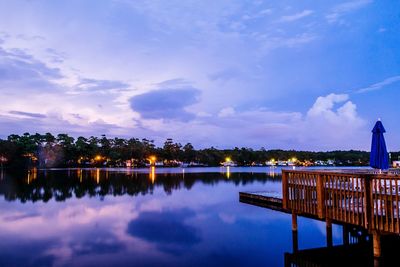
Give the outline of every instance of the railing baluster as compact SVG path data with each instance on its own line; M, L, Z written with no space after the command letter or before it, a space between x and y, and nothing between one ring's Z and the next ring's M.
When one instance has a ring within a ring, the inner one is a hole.
M304 210L304 198L305 200L304 193L304 184L303 175L299 175L298 180L299 178L300 184L300 188L301 200L301 204L300 206L301 210Z
M308 177L307 182L307 200L309 213L313 214L312 209L312 202L311 187L312 175Z
M382 209L381 192L381 183L379 178L377 179L378 185L377 183L378 189L377 198L378 214L377 213L378 219L378 230L381 230L382 226L382 217L380 216L382 213Z
M390 186L389 192L390 194L390 223L391 225L390 224L390 229L393 233L395 231L394 228L394 210L393 206L394 208L393 201L393 194L392 179L389 180Z
M350 206L348 200L349 202L349 196L348 185L348 181L349 181L348 177L344 177L345 183L344 182L345 198L345 214L346 222L350 223L349 214Z
M396 192L395 199L396 207L395 211L396 217L396 225L397 227L396 230L398 234L400 232L399 221L399 208L398 191L398 182L396 178L395 180L395 194Z
M349 177L345 177L345 185L346 199L345 197L346 203L346 221L349 223L351 223L351 211L350 200L349 183Z
M381 197L382 205L382 214L381 219L383 224L382 225L383 230L386 231L387 223L387 219L386 221L387 215L386 208L387 204L386 199L386 183L385 179L381 179L381 189L382 193Z
M331 207L332 218L336 218L335 203L335 193L333 189L334 187L334 180L331 174L330 176L331 183L330 186L331 198L331 202L330 209Z
M339 185L339 193L340 197L339 199L340 203L339 201L340 216L340 220L343 220L344 219L343 210L343 200L342 183L342 179L339 175L338 179Z
M361 223L360 222L360 196L359 192L361 188L360 187L359 183L359 179L357 176L356 181L356 193L357 209L357 215L356 220L357 218L357 224Z
M344 179L341 175L340 179L341 183L341 202L342 216L342 220L345 221L346 221L346 215L345 198L345 184Z
M380 183L379 182L380 188L380 196L379 194L380 202L380 209L381 211L380 216L381 228L379 229L384 230L385 228L385 223L384 216L383 216L385 212L384 193L384 186L382 186L383 179L379 179Z
M306 185L307 179L305 174L302 174L301 176L302 184L303 200L303 208L308 214L308 210L307 207L308 209L306 198L307 198L307 194Z
M352 219L350 220L352 220L352 224L355 224L356 220L355 215L355 198L356 192L354 191L355 181L353 176L351 179L351 206L352 214L351 212L352 216L351 214Z
M333 178L333 182L334 182L332 190L334 193L335 198L334 199L334 204L333 208L335 212L335 214L334 218L337 219L338 219L338 199L337 184L337 180L334 176Z
M378 229L379 229L379 214L378 197L378 193L377 195L378 189L379 189L377 185L377 180L379 179L374 179L375 190L373 192L373 203L376 208L375 207L376 214L374 214L375 218L375 228Z
M388 186L389 186L388 183L389 182L387 179L383 179L384 183L384 189L385 207L385 214L384 218L385 222L385 227L386 231L389 231L390 223L390 210L389 212L390 205L389 201Z
M340 219L340 195L339 186L340 182L338 178L337 177L333 178L335 179L335 185L334 189L336 196L336 215L337 219Z

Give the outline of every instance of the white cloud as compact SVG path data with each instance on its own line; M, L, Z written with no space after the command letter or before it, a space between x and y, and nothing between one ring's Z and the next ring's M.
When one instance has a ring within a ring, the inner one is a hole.
M387 86L400 81L400 75L398 76L396 76L390 77L382 81L371 85L367 87L356 90L357 93L364 93L373 91L380 90Z
M224 117L233 116L235 113L235 111L233 107L228 107L221 109L222 110L218 113L218 117Z
M357 10L364 7L373 2L372 0L358 0L354 1L351 1L340 4L333 7L330 13L326 15L326 20L330 23L334 23L340 21L340 18L346 14Z
M318 147L324 147L327 149L339 149L348 148L367 149L367 145L369 144L369 131L365 128L366 124L364 120L357 114L356 105L347 99L350 97L346 94L328 94L330 95L318 97L314 104L308 111L304 121L301 139L307 142L314 142L318 144ZM309 138L306 137L308 134Z
M350 97L346 94L329 94L328 96L324 96L318 97L314 104L308 112L308 116L318 116L322 114L334 114L333 110L332 110L335 104L345 101Z
M262 18L271 14L272 14L272 9L264 9L258 12L259 13L247 14L242 16L242 19L245 20L257 19Z
M292 22L306 17L314 13L313 12L312 10L302 10L304 11L295 14L283 16L277 21L280 22Z

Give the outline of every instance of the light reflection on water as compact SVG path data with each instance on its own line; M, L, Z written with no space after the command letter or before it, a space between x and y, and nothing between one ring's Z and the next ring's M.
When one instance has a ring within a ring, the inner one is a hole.
M238 191L267 191L279 193L281 189L279 172L270 175L267 167L258 172L246 170L239 172L237 168L232 168L228 171L222 168L212 169L199 173L189 169L174 171L154 168L141 173L133 170L118 171L94 169L84 170L80 169L36 171L16 173L2 173L0 184L0 266L192 266L247 266L252 265L283 266L283 253L291 250L291 217L286 214L238 203ZM325 224L307 219L299 219L299 248L323 246L325 242ZM341 234L337 226L334 230L334 242L340 243Z

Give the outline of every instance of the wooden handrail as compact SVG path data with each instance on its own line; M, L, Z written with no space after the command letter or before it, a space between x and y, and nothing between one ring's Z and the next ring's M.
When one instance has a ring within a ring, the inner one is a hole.
M378 174L355 171L348 171L344 172L325 170L282 170L282 181L283 207L299 214L307 214L316 216L321 219L327 219L361 226L371 231L375 230L382 231L400 233L400 176L386 173Z
M285 173L293 173L314 174L325 174L336 175L340 174L342 176L352 176L357 175L362 176L366 175L370 176L374 178L379 177L388 177L396 179L400 179L400 170L399 173L377 173L369 171L355 170L353 171L345 169L341 170L328 170L324 169L318 170L300 170L286 169L282 169L282 174Z

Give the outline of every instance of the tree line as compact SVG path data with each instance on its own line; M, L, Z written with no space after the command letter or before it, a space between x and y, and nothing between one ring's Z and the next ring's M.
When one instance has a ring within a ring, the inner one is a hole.
M81 137L75 138L66 134L59 134L55 136L50 133L42 134L35 134L25 133L21 135L11 134L6 140L0 139L0 161L3 167L60 167L95 166L124 166L128 160L132 166L139 167L145 166L153 161L162 162L166 166L174 166L183 162L195 165L218 166L228 157L240 166L259 165L269 160L285 160L296 158L298 162L310 162L331 160L338 165L368 165L369 159L369 152L352 150L348 151L337 151L321 152L286 150L267 150L263 148L256 150L247 147L228 149L218 149L214 147L202 149L195 149L191 143L183 145L168 138L161 147L157 147L153 140L133 138L128 139L120 138L107 138L104 134L100 137ZM392 153L392 158L398 159L400 152Z

